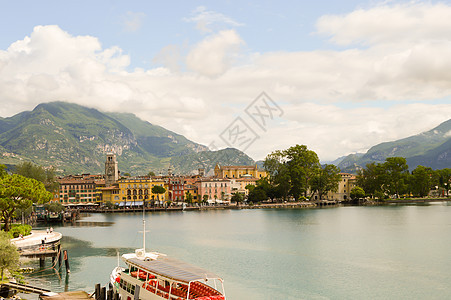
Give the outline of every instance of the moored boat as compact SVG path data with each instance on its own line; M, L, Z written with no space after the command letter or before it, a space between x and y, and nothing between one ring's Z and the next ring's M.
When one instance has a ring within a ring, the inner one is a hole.
M110 280L113 290L119 293L122 300L136 300L140 299L145 300L163 299L176 300L226 300L223 279L215 274L193 265L171 258L164 254L156 252L146 252L145 247L145 230L143 232L143 248L135 250L135 253L122 254L122 260L126 263L126 268L118 266L111 273ZM145 223L143 219L143 227L145 228Z

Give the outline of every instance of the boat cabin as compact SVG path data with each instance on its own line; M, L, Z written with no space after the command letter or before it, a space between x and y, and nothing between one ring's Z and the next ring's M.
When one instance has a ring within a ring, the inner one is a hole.
M119 277L116 278L116 284L123 290L132 296L139 292L139 298L144 299L155 298L153 297L146 297L145 294L150 293L165 299L176 300L225 300L223 280L217 275L195 266L170 258L164 256L160 256L156 259L149 259L143 260L135 257L124 259L128 268L122 271ZM130 299L123 300L130 300L134 298L130 295ZM218 291L219 285L222 292Z

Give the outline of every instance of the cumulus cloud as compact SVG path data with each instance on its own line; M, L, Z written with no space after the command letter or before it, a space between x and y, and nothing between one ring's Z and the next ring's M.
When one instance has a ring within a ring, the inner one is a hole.
M195 46L186 57L186 64L189 69L206 76L217 76L223 74L231 65L239 50L239 47L243 42L236 32L233 30L227 30L219 32L218 34L208 37Z
M217 12L209 10L203 6L199 6L192 12L192 16L188 18L184 18L184 21L189 22L196 23L197 29L204 33L211 33L215 27L221 28L222 25L230 26L235 27L239 26L243 26L244 24L238 22L229 17Z
M451 7L443 3L433 4L431 3L413 2L398 4L382 4L369 9L358 9L348 14L342 15L327 15L320 17L317 23L317 27L318 33L330 36L332 42L342 45L358 44L369 45L415 43L424 39L429 40L450 40L449 31L451 24Z
M406 26L394 26L389 33L385 33L385 23L380 21L381 29L365 29L364 22L370 22L371 13L388 22L400 6L381 6L359 11L361 24L357 22L356 11L342 16L327 16L318 21L318 32L327 33L343 44L353 44L364 39L366 48L349 48L342 50L254 53L237 62L243 40L235 30L225 30L206 36L191 48L184 58L175 45L161 50L162 68L127 70L131 60L119 47L103 48L97 38L89 36L73 36L56 26L37 26L30 36L14 43L6 50L0 50L0 115L4 117L27 110L44 101L65 100L104 110L131 112L144 119L184 135L197 142L225 147L219 136L238 116L242 116L260 137L245 151L258 160L273 150L286 148L294 144L304 144L317 152L322 160L331 160L345 154L365 150L377 143L409 136L430 129L451 117L451 104L434 104L434 100L450 99L451 91L450 69L451 65L451 43L447 36L435 33L429 37L426 33L433 30L432 17L425 17L435 10L439 17L450 8L441 4L407 4L406 9L423 23L421 40L415 30L405 30ZM284 111L282 118L269 122L266 131L261 130L246 117L244 110L264 90ZM407 35L402 45L391 42L402 34ZM343 30L336 30L327 24L331 20ZM350 23L354 24L354 33L348 28Z

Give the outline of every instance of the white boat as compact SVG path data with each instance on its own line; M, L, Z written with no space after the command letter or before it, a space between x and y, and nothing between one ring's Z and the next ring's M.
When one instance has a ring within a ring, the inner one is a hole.
M198 300L226 300L223 279L217 275L200 268L175 259L169 258L164 254L156 252L146 252L145 247L145 230L143 232L143 248L135 250L135 253L122 254L122 260L126 263L126 268L118 266L111 273L110 280L113 290L119 294L122 300L154 300L158 299L181 300L195 299ZM145 228L145 222L143 219L143 227Z

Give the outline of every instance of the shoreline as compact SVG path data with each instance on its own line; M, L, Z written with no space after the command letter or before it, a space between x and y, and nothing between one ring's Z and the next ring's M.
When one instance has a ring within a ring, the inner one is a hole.
M325 200L312 202L308 201L300 202L274 203L251 204L253 205L246 204L214 205L182 207L183 206L167 207L152 207L144 208L145 212L169 212L194 211L228 209L254 209L295 208L317 208L345 206L380 206L396 204L418 204L436 202L446 202L451 201L451 198L411 198L409 199L394 199L383 201L370 201L362 203L355 203ZM98 208L89 207L91 208L78 208L79 212L84 213L129 213L142 212L143 208L122 208L118 209Z

